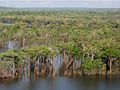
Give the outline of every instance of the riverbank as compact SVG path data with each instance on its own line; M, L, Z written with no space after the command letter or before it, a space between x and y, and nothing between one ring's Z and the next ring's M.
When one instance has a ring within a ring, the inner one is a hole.
M114 72L112 72L112 75L109 70L107 73L103 73L102 71L96 72L97 71L92 71L84 72L83 70L79 69L75 70L71 70L66 69L64 70L61 72L60 70L58 75L58 72L54 71L50 73L51 72L47 73L49 72L46 73L47 72L43 71L44 73L38 73L40 74L33 73L35 72L28 74L30 73L25 72L25 73L21 71L20 73L20 71L16 71L15 75L9 73L9 71L7 72L3 70L0 70L0 81L7 81L20 80L24 78L24 79L28 79L26 78L30 79L34 79L37 80L35 79L46 78L55 78L59 76L68 77L76 78L85 77L93 77L91 76L96 77L101 77L106 78L107 77L111 78L117 76L119 76L120 75L120 71ZM21 73L23 74L20 74Z

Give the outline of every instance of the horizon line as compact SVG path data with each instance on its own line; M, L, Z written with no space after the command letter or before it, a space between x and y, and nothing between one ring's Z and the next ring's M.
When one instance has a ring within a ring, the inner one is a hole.
M120 7L84 7L77 6L75 7L69 6L63 7L65 6L57 6L59 7L55 6L30 6L24 7L26 6L18 7L20 6L16 7L18 6L13 7L15 6L10 6L0 5L0 7L7 8L20 8L20 9L24 8L22 9L27 8L80 8L93 9L120 9Z

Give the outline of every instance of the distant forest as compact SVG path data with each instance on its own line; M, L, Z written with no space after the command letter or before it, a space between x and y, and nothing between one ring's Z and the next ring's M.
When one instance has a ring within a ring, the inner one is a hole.
M1 60L0 67L1 69L6 67L6 63L2 62L5 61L10 60L14 62L15 66L15 68L21 68L29 62L35 63L40 57L44 57L45 62L43 63L46 64L46 60L53 60L53 58L59 55L62 55L65 67L64 69L68 71L70 70L79 71L83 74L94 74L98 73L101 74L105 74L109 73L111 74L115 74L120 72L120 9L100 9L78 8L50 8L52 9L44 8L14 8L0 7L0 62ZM80 63L78 64L75 63L79 61ZM77 66L76 68L74 67Z

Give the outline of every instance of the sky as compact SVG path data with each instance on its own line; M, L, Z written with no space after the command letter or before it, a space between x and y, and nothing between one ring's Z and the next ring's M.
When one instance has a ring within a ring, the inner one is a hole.
M120 8L120 0L0 0L0 6L15 7L21 8L32 7L75 7L90 8Z

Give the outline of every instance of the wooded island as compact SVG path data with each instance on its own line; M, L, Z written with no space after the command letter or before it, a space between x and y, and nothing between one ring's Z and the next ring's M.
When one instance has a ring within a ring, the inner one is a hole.
M15 9L1 10L0 8L0 79L7 78L26 78L53 77L58 76L56 75L72 76L72 77L84 75L109 75L120 74L120 10L118 9L108 10L110 9L84 9L86 10L78 9L39 9L34 10L24 9Z

